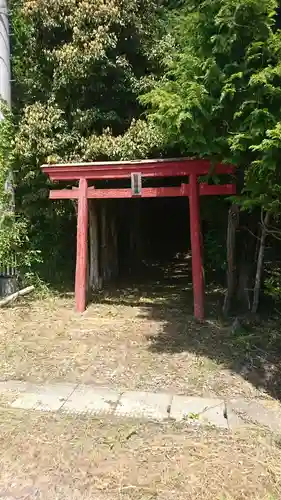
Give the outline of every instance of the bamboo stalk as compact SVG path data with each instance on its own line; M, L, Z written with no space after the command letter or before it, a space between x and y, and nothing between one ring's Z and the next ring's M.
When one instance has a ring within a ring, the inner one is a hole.
M239 208L235 203L229 210L228 219L227 242L227 289L224 302L223 309L223 314L226 316L228 313L230 308L231 300L233 297L235 291L236 281L236 264L235 260L236 252L236 231L239 224Z
M260 244L257 265L255 283L254 290L252 308L252 314L256 314L258 309L259 303L260 292L262 275L264 255L265 247L265 243L267 232L267 227L269 223L270 217L270 213L267 211L262 228L262 232L260 240Z
M28 294L32 292L33 291L35 287L33 286L29 286L12 294L5 298L0 301L0 308L3 307L14 300L16 300L19 296L23 296Z

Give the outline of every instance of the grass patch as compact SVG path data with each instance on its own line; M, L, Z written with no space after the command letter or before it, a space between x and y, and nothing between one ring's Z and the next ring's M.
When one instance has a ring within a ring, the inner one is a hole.
M154 499L171 500L176 496L178 500L220 500L271 500L281 498L281 449L277 442L263 431L255 429L242 430L234 435L213 429L199 429L173 423L159 424L84 418L72 418L60 415L49 415L6 410L0 410L1 495L5 494L7 498L17 498L61 500L117 500L150 500Z

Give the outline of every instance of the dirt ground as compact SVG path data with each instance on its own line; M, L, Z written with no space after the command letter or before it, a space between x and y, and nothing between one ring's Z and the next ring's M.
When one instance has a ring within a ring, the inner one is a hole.
M4 355L0 362L0 378L5 379L19 379L33 381L63 381L94 383L127 389L170 390L179 393L197 394L210 393L221 395L240 391L250 396L254 389L240 377L227 371L224 366L204 356L191 351L172 352L154 349L154 339L161 335L166 326L165 318L151 318L147 306L138 305L134 307L122 304L108 303L92 304L82 316L76 314L73 310L73 296L67 300L57 299L29 303L2 311L1 340ZM203 328L187 318L183 318L174 310L177 321L174 328L182 335L188 335L191 328L193 336ZM206 328L211 336L215 328L208 325Z
M201 325L192 319L192 291L183 287L176 275L173 281L163 282L110 290L94 297L86 312L81 315L75 313L73 293L65 297L57 296L39 300L31 299L19 302L0 311L0 347L3 354L0 358L0 379L17 379L37 382L52 381L66 381L105 385L114 388L157 391L164 390L191 395L229 397L235 396L279 398L281 385L279 354L281 345L281 334L269 324L262 333L257 330L232 332L229 325L225 325L214 316ZM207 295L208 317L211 310L219 311L218 303L221 299L220 293L213 290Z
M113 388L159 391L164 390L181 394L203 396L265 398L279 406L281 384L279 354L281 350L280 332L275 323L265 323L232 331L231 327L219 320L213 312L219 310L220 291L207 292L207 320L200 325L192 319L192 292L175 276L174 280L143 285L111 289L95 296L83 316L74 312L74 294L37 299L32 298L18 302L0 311L0 380L14 379L38 382L65 381L104 385ZM180 500L279 500L281 496L281 439L257 428L246 428L232 434L209 428L200 428L172 423L159 424L99 419L72 418L61 415L39 414L8 409L6 401L0 398L0 498L7 500L23 499L64 500L174 500L175 496Z
M258 429L241 429L239 433L231 434L211 429L198 429L172 423L163 424L143 423L136 421L112 421L104 419L92 419L70 418L60 415L39 414L0 409L0 450L1 460L0 483L0 498L7 500L23 499L62 500L174 500L175 496L179 500L279 500L281 496L281 442Z

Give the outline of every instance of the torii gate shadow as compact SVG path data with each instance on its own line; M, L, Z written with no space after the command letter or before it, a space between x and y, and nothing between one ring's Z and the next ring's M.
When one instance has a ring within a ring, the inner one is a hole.
M212 286L207 289L206 298L207 320L201 323L196 322L192 317L192 286L186 286L186 268L182 267L182 275L173 276L163 281L163 278L141 286L133 286L125 292L120 289L110 293L111 297L110 302L115 298L117 304L123 304L142 307L139 317L161 322L162 332L147 337L148 349L155 353L166 353L172 355L178 353L188 353L209 360L221 368L221 378L225 378L231 385L231 373L241 375L241 395L245 395L242 388L243 379L257 389L255 396L266 397L266 394L281 400L281 362L279 354L281 350L281 336L273 320L269 322L268 318L256 325L249 323L246 330L238 332L232 332L231 323L227 324L218 318L223 299L223 291ZM234 396L239 396L239 388L236 383ZM108 302L104 297L101 302ZM142 296L141 305L138 299ZM227 392L231 393L231 386ZM147 302L144 295L148 297ZM224 395L218 391L220 396Z
M238 374L260 391L260 397L265 397L265 393L281 401L281 362L280 358L281 346L281 337L275 322L266 320L257 326L249 324L245 330L233 332L231 327L215 317L204 322L198 327L195 322L189 321L182 316L175 317L175 310L169 310L169 303L165 309L154 307L146 310L150 318L164 322L163 332L149 338L150 345L149 349L154 352L179 353L187 352L206 357L230 372ZM221 300L220 293L210 292L206 302L210 313L210 318L214 315L213 306L217 312L217 305Z

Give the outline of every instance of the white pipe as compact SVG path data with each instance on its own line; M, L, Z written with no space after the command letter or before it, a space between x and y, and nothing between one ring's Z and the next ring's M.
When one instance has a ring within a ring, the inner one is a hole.
M11 110L11 75L10 52L9 25L8 10L7 0L0 0L0 97L8 106ZM10 202L8 207L2 207L2 210L9 210L14 211L14 200L13 177L12 172L9 172L5 183L4 189L10 193ZM13 266L4 266L1 262L1 270L4 275L9 276L14 274ZM4 118L2 113L0 111L0 121Z
M0 96L7 104L11 109L11 77L10 54L9 26L7 0L0 0Z
M11 75L10 52L9 24L7 0L0 0L0 98L4 100L11 110ZM13 177L12 172L10 172L5 182L4 190L10 193L10 205L9 209L14 211L14 206L15 200L14 200ZM3 115L0 114L0 120L3 120Z

